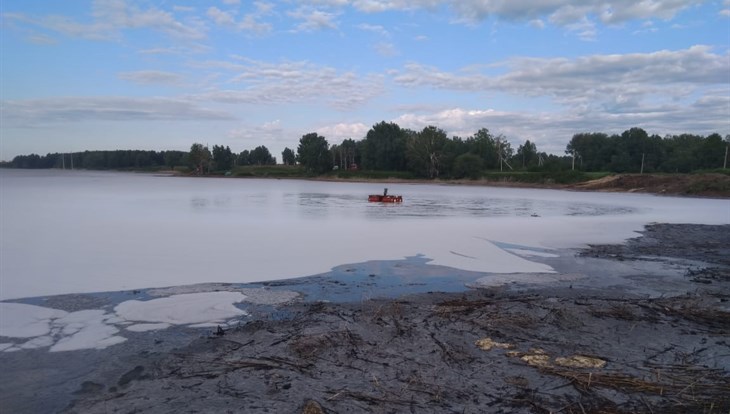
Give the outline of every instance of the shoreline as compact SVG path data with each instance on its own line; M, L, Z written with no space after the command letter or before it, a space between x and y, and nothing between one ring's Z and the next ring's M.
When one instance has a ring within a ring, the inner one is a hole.
M178 328L135 334L135 340L107 349L52 354L42 349L0 355L6 376L2 405L20 411L104 412L133 409L154 413L180 409L205 411L340 412L352 411L479 412L487 411L532 412L546 410L625 412L725 412L730 404L730 226L660 224L647 226L642 235L619 245L594 246L543 259L567 278L537 284L535 280L503 284L475 283L449 294L421 279L416 286L405 280L400 294L383 297L367 290L400 274L407 276L430 268L415 262L405 267L401 261L343 266L336 274L273 282L269 288L311 292L300 300L259 310L221 336ZM76 370L73 379L59 387L63 369ZM448 268L429 269L445 276L460 273ZM66 402L52 409L44 404Z
M614 173L602 178L568 184L523 182L508 179L500 180L492 180L485 178L475 180L467 179L432 180L415 178L411 179L397 178L348 178L321 176L316 177L296 176L254 176L194 175L178 173L173 171L168 174L152 173L159 175L178 177L212 178L298 180L321 182L398 184L460 186L539 189L590 192L642 193L647 194L680 197L730 199L730 175L715 173L681 174L670 174L666 173L658 174Z

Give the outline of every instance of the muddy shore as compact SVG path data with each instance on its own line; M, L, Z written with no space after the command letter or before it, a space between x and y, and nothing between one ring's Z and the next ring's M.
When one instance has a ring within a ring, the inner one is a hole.
M657 413L661 412L726 413L730 410L730 226L674 225L649 225L641 236L619 246L595 246L547 261L560 272L577 276L552 283L514 283L504 286L484 285L460 292L426 292L396 297L339 301L301 300L272 313L266 313L220 335L209 335L152 356L140 347L138 356L117 362L125 367L119 377L83 382L64 412L75 413L150 412L290 412L295 413L392 412Z

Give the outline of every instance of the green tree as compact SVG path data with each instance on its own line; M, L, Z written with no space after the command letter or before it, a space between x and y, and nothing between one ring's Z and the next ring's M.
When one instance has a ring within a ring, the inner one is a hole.
M695 152L699 169L711 169L720 168L723 166L725 155L726 142L724 142L721 135L715 133L706 137L698 147Z
M418 133L411 135L407 142L407 158L410 169L416 174L430 178L437 178L441 172L443 152L448 140L446 133L442 130L434 126L428 126Z
M580 159L583 169L589 171L605 171L611 169L611 161L617 150L617 146L615 138L610 138L604 133L580 133L574 135L566 147L565 153L571 156L575 152Z
M462 178L466 177L472 179L476 179L480 177L483 163L482 158L472 153L465 153L458 156L454 161L453 174L455 178Z
M232 169L234 161L234 156L232 152L228 146L224 147L223 146L213 145L212 157L213 161L214 169L218 171L227 171Z
M203 174L205 172L205 168L209 165L211 158L211 154L208 148L199 143L194 143L191 147L188 157L191 164L195 172L199 175Z
M406 159L405 154L407 133L396 124L383 121L373 126L368 132L365 138L362 142L361 155L361 159L363 168L371 170L404 170L406 166Z
M251 164L250 154L250 150L244 150L237 156L236 165L246 166Z
M537 150L536 145L528 140L526 142L518 147L516 154L513 161L519 162L522 168L526 168L537 163L538 159L538 154Z
M329 150L329 146L326 138L313 132L303 135L300 140L297 152L297 161L309 171L318 174L323 173L332 169L332 159Z
M267 147L262 145L257 147L250 152L249 158L250 164L255 165L272 165L276 164L276 160L271 154Z
M173 169L177 166L183 164L182 159L184 153L180 151L165 151L163 156L164 160L164 163L168 168Z
M296 162L296 155L293 150L287 147L283 150L282 155L282 161L284 165L294 165Z
M499 157L498 157L496 141L494 136L485 128L481 128L472 136L466 139L465 143L468 148L468 151L482 158L484 167L488 169L494 169L499 167L498 163Z
M339 147L341 151L341 155L342 163L341 167L347 169L351 168L352 165L358 163L359 154L358 147L357 143L352 139L345 139Z
M332 156L333 164L340 169L348 169L357 162L356 159L358 156L358 144L352 139L344 139L340 145L334 144L330 147L330 152Z

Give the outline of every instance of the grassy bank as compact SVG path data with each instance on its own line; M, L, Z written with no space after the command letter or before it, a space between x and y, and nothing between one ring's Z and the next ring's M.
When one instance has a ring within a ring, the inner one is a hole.
M333 171L319 175L311 174L300 166L270 165L263 166L239 166L233 169L229 175L236 177L281 178L311 178L349 180L395 180L432 181L421 177L417 177L413 173L405 171L372 171L368 170L350 171ZM568 184L587 181L604 177L610 173L587 173L578 171L540 172L523 171L517 172L499 172L485 171L481 177L481 181L496 182L538 184ZM447 178L440 181L451 181Z
M319 175L309 172L301 166L271 165L262 166L238 166L229 172L219 171L209 175L250 178L304 179L351 182L400 182L528 187L566 188L595 191L618 191L716 197L730 197L730 170L699 171L689 174L619 174L607 172L559 171L483 171L478 180L442 178L434 180L418 177L408 171L332 171ZM179 174L183 175L191 173L179 170Z

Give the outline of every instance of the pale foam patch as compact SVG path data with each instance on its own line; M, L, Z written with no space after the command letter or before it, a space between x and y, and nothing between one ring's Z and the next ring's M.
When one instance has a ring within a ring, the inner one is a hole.
M494 274L480 278L467 286L477 288L495 287L515 283L538 284L545 284L562 281L576 280L584 276L575 274L540 273L506 273L502 274Z
M189 327L194 328L215 328L221 325L221 323L198 323L200 324L195 324L189 325Z
M128 339L119 335L119 328L115 325L125 325L131 322L138 322L126 327L127 331L142 332L167 328L173 325L188 325L192 327L213 327L235 317L246 315L245 311L236 308L234 304L245 300L246 296L239 292L208 292L184 294L146 301L131 300L119 304L115 309L115 313L107 313L101 309L83 310L69 313L64 311L32 305L9 303L0 303L0 313L2 320L0 331L4 337L17 338L32 338L22 343L0 343L0 352L13 352L25 349L35 349L49 347L51 352L80 350L85 349L103 349L123 342Z
M119 319L113 315L107 314L102 310L84 310L70 313L60 310L33 305L10 303L0 303L0 313L2 320L0 331L0 336L16 338L33 338L25 342L2 347L2 352L11 352L23 349L34 349L50 347L50 351L62 351L84 349L102 349L114 344L122 342L127 339L115 335L119 330L110 324Z
M171 325L167 323L154 323L150 324L135 324L127 326L126 329L133 332L145 332L155 330L160 330L165 329L170 327Z
M217 292L223 291L232 292L239 292L246 296L244 301L250 303L268 305L276 305L290 302L298 298L301 294L297 292L284 290L272 290L265 288L240 288L230 284L222 283L202 283L200 284L150 289L146 291L147 295L158 297L194 293Z
M102 349L126 341L126 338L116 335L120 330L110 324L110 319L113 321L117 319L112 315L107 314L102 310L83 310L70 313L64 317L54 321L54 325L61 327L61 334L63 337L50 348L51 352L76 350L85 349Z
M19 338L30 338L48 334L51 329L50 322L54 319L68 315L65 311L42 307L34 305L15 303L0 303L0 336L4 337Z
M246 312L233 305L245 300L246 296L238 292L206 292L198 293L184 294L146 301L133 300L122 302L114 308L118 316L129 321L166 323L172 325L189 325L205 323L219 323L233 317L246 315Z
M424 254L433 260L429 264L446 266L470 271L481 272L487 271L498 273L505 273L517 270L524 272L547 273L554 272L552 266L527 260L514 255L490 242L477 237L453 239L450 244L451 249L447 252L437 247L425 249Z
M18 345L18 348L23 349L33 349L49 347L54 344L54 340L52 336L39 336L23 343Z
M542 251L524 249L512 248L506 248L505 250L512 253L520 256L535 257L554 258L560 256L555 254Z

